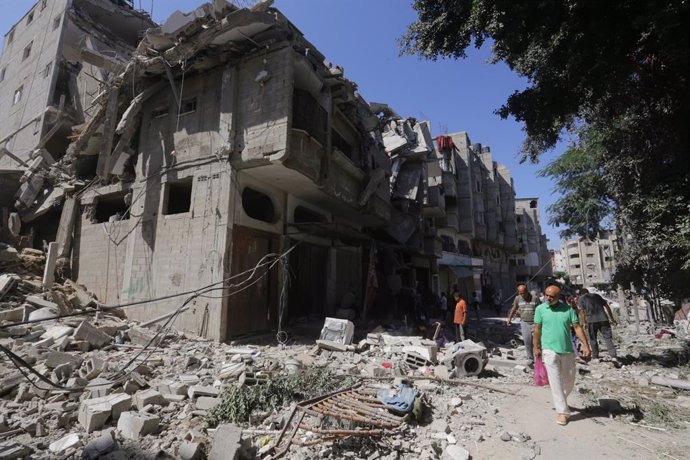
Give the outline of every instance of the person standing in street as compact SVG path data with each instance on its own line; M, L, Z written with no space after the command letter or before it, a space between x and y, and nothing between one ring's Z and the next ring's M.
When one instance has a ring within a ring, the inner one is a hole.
M467 319L467 305L465 301L461 298L460 293L456 291L453 293L453 297L456 303L455 305L454 322L456 329L456 339L459 341L465 341L465 327Z
M534 320L534 338L533 351L535 358L542 358L547 372L553 400L557 415L556 423L560 425L567 425L571 413L567 403L567 398L573 389L576 375L576 362L570 332L572 326L583 347L582 357L588 360L591 351L577 314L570 306L559 300L560 288L552 285L545 290L545 302L536 308Z
M537 300L527 289L526 284L519 284L517 288L518 293L513 302L512 307L508 315L507 326L512 326L512 319L517 314L521 320L520 325L522 338L525 345L525 350L531 365L535 364L534 363L533 342L532 338L534 325L534 315L537 304Z
M472 292L471 308L475 313L477 322L481 321L480 310L481 308L480 303L478 299L477 292Z
M583 317L588 333L592 351L592 359L599 359L598 333L601 333L608 352L615 364L617 361L617 352L613 340L611 325L615 326L617 324L614 319L613 314L608 304L599 294L591 293L586 289L582 289L580 297L578 301L578 306L584 313Z

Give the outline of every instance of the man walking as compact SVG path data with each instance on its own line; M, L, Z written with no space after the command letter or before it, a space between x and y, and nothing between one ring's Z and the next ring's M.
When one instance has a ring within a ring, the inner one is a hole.
M534 325L534 317L537 301L527 289L526 285L521 283L517 286L518 294L515 298L507 320L507 326L512 326L512 319L516 314L520 317L521 321L520 325L521 329L521 333L525 347L526 354L531 364L534 364L533 342L532 337Z
M583 330L580 326L577 313L569 306L559 300L560 290L557 286L549 286L545 292L545 302L536 308L534 320L534 339L533 350L535 358L542 358L546 368L555 408L558 415L556 422L560 425L566 425L570 414L567 399L574 386L576 371L576 362L570 332L572 326L583 346L582 357L587 360L591 353L588 342Z
M590 341L593 359L599 359L598 334L600 331L609 354L613 361L617 363L617 353L613 341L611 325L616 325L612 312L608 304L599 294L591 293L586 289L582 289L580 297L578 301L578 307L584 311L584 319L587 329Z
M456 327L456 339L460 341L465 341L465 327L467 319L467 306L465 300L462 299L459 292L453 292L453 297L456 303L455 308L454 319L454 323Z

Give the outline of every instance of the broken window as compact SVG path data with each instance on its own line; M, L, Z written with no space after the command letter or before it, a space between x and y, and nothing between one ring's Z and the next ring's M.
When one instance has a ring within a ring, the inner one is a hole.
M245 188L242 192L242 205L245 212L248 216L254 219L270 223L275 222L276 218L275 208L272 199L267 195L251 188Z
M57 29L60 25L61 21L61 15L58 15L58 16L54 18L53 23L53 30Z
M28 14L27 19L27 25L31 23L33 21L34 17L34 12L32 11Z
M536 200L532 200L531 202L530 200L529 207L533 209L536 208L537 208L537 202Z
M6 72L6 67L0 70L0 82L4 80Z
M195 98L191 98L193 99L183 100L180 107L180 111L179 116L184 115L195 112L197 108L197 99Z
M161 107L153 110L151 114L151 118L153 119L160 118L164 117L168 115L169 111L168 107Z
M95 201L94 221L97 223L112 222L129 219L129 207L125 201L125 197L129 191L123 191L111 194L98 196Z
M312 210L303 206L297 206L294 211L294 222L297 223L324 223L328 221L327 217L322 214Z
M163 215L171 215L185 213L189 212L191 208L192 189L193 183L193 177L189 177L181 180L167 182L165 186L165 192L163 210Z
M33 41L32 41L24 48L23 55L23 60L27 59L30 56L33 43Z
M293 128L305 131L313 138L322 145L326 145L326 141L328 129L328 113L308 91L299 89L295 89L293 96L293 117L292 126Z
M45 66L42 72L42 76L45 78L47 78L50 74L50 73L52 66L52 61Z
M16 91L15 91L13 99L13 105L17 104L21 99L22 98L23 86L22 84Z
M7 43L8 45L12 43L14 39L15 30L13 28L8 34Z

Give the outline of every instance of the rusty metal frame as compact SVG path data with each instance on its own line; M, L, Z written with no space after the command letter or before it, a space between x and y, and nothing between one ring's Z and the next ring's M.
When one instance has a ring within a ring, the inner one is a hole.
M307 446L352 436L359 437L380 437L398 427L402 424L404 417L393 414L375 397L376 389L359 385L345 389L337 391L298 403L292 407L289 417L275 443L273 458L281 458L286 454L292 444ZM301 441L294 438L299 430L310 432L318 436L315 440ZM322 428L322 424L326 421L337 424L350 421L355 427ZM308 417L312 420L311 424L304 421Z

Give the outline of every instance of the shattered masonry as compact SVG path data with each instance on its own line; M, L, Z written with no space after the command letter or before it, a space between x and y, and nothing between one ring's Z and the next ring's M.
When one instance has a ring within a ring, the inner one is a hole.
M366 103L341 68L331 64L271 2L261 2L246 10L218 0L186 13L176 12L160 27L125 1L65 0L38 4L7 34L0 64L4 77L0 111L0 184L3 212L0 238L20 249L55 242L56 269L60 279L71 278L90 288L101 302L116 304L163 297L216 283L253 267L266 253L282 253L300 243L289 255L292 277L283 300L285 321L311 314L336 315L345 296L352 295L362 316L405 311L416 296L427 303L433 294L457 289L468 299L473 291L487 304L495 296L507 297L517 281L533 280L535 286L550 274L545 238L540 229L536 199L519 207L509 170L494 160L489 147L471 143L466 132L433 138L429 122L402 117L385 104ZM276 327L285 278L273 271L234 297L197 298L175 323L183 330L216 340ZM179 304L173 298L128 311L131 319L144 321L173 311Z

